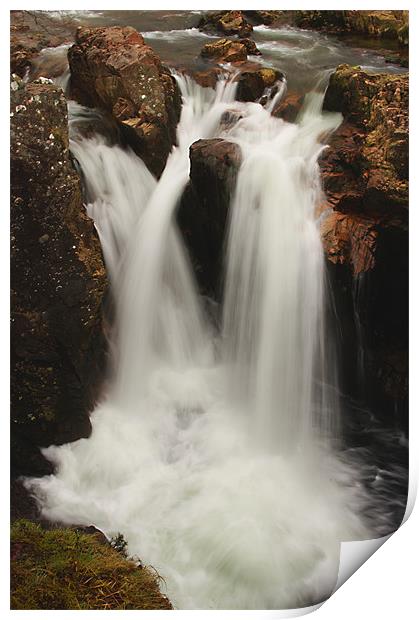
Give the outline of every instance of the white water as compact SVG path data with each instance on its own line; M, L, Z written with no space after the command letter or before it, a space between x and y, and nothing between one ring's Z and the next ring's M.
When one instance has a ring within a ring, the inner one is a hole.
M184 99L177 142L158 184L135 155L98 139L73 138L72 149L82 167L91 204L87 206L98 227L117 302L117 365L114 385L92 416L93 436L64 446L47 448L43 453L57 465L56 475L27 482L40 500L44 516L70 523L93 523L109 535L122 532L128 541L130 553L153 565L166 580L169 598L178 609L276 609L310 605L326 598L336 583L341 541L368 537L369 533L357 515L364 501L354 482L354 472L331 451L333 421L340 415L326 384L328 379L323 312L323 260L314 213L320 194L317 158L322 147L318 141L339 124L337 115L321 116L321 96L311 97L297 126L275 119L258 104L234 104L234 85L220 82L216 92L199 87L187 78L177 77ZM188 148L198 138L216 136L223 111L238 107L243 117L228 135L242 147L243 160L232 205L228 240L223 330L220 343L205 318L173 215L188 178Z

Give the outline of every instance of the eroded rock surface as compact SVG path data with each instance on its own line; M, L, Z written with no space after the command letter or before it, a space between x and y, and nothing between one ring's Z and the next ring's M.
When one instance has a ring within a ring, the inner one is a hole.
M169 153L176 139L176 127L180 116L181 96L176 81L151 48L145 44L142 36L132 27L119 27L85 28L81 27L77 30L76 44L69 49L69 61L71 73L71 93L80 103L90 106L97 106L111 113L132 135L132 145L153 173L159 176L163 170Z
M11 360L12 474L47 474L51 467L41 455L37 447L69 442L89 435L91 429L89 414L97 399L105 368L106 349L103 331L102 302L107 283L100 245L92 222L86 214L82 201L80 180L72 164L68 147L67 106L62 91L50 83L33 83L21 85L11 93L11 262L12 356Z

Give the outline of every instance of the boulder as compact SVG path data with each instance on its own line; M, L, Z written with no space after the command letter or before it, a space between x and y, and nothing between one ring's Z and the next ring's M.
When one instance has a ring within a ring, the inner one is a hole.
M236 96L238 101L244 101L246 102L259 100L262 96L267 88L273 88L279 80L283 79L284 75L281 71L271 68L261 68L256 67L251 70L245 70L241 72L237 79L238 83L237 92Z
M132 27L109 27L91 28L79 27L76 36L76 43L70 48L68 56L71 73L71 95L82 104L101 108L112 114L117 121L124 125L127 132L131 137L133 147L153 173L159 176L163 170L169 153L176 140L176 127L180 116L181 104L181 97L178 85L168 69L150 47L144 43L143 37Z
M216 298L220 297L220 275L222 271L222 251L226 228L226 221L231 197L241 160L241 151L238 145L219 138L214 139L199 140L190 147L190 180L183 195L178 212L178 222L191 256L197 277L202 291Z
M242 11L209 11L204 14L198 25L199 29L202 31L213 33L219 32L225 35L236 35L240 37L248 37L251 33L254 27L246 19Z
M80 180L72 164L69 148L67 106L63 92L47 80L42 83L19 84L11 92L11 361L12 474L49 474L51 467L40 454L38 447L69 442L89 435L91 431L89 415L98 397L105 370L106 354L102 308L107 282L100 244L93 225L84 208Z
M217 62L235 62L247 59L247 47L240 41L234 41L224 38L204 45L201 51L201 56L208 59L217 60Z

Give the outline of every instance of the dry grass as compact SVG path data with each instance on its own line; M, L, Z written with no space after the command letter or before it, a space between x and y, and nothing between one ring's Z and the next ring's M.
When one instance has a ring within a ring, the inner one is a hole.
M69 529L44 530L38 525L26 520L19 520L12 524L11 559L11 609L142 609L172 609L170 602L159 590L160 578L153 569L139 567L132 561L126 559L112 547L99 541L95 535L82 533Z

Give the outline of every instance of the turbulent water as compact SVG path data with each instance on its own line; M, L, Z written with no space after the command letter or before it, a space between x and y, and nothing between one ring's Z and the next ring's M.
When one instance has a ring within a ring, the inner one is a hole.
M358 470L339 450L339 410L333 349L326 329L324 267L315 210L322 195L317 161L328 135L341 123L340 115L321 113L322 93L311 93L294 125L272 117L269 106L234 102L235 83L221 80L215 90L201 88L189 78L175 74L184 99L177 142L158 183L135 153L107 142L102 136L83 137L82 123L96 113L71 102L70 111L71 149L83 173L88 210L98 229L116 303L116 324L113 342L115 373L107 394L92 415L93 435L68 445L45 448L44 453L56 466L56 475L26 482L38 498L45 517L67 523L92 523L109 535L123 532L132 554L155 567L165 580L169 597L177 609L275 609L307 606L328 598L336 582L341 541L367 539L376 533L361 518L369 501L360 487ZM221 136L239 144L243 159L231 202L226 247L222 328L218 333L206 316L176 222L176 209L189 176L189 146L197 139ZM239 114L240 120L227 131L219 122L227 109Z

